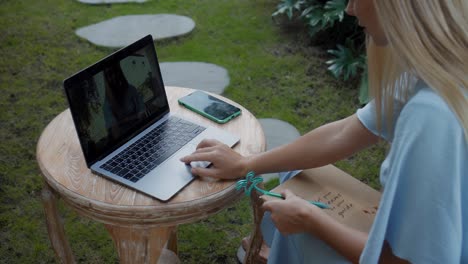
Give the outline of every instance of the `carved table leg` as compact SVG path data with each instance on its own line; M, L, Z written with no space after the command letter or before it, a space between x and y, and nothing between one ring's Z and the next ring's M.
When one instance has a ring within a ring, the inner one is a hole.
M173 233L174 227L151 227L147 228L127 227L109 225L105 225L113 239L117 249L120 261L121 264L130 263L157 263L160 256L166 244Z
M253 191L251 194L251 201L253 212L254 224L252 233L250 239L250 245L247 250L246 255L244 261L245 264L251 264L258 263L257 259L256 259L259 255L260 250L263 242L263 237L261 231L261 227L260 227L264 212L261 208L263 201L257 192Z
M60 263L76 263L73 256L71 249L65 235L62 219L60 217L58 213L57 204L57 197L55 193L48 184L44 184L42 192L42 198L45 211L46 221L49 237L53 248L58 258Z

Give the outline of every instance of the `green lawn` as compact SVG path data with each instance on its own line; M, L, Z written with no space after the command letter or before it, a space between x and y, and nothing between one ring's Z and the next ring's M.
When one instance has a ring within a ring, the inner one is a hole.
M351 115L359 106L356 85L335 80L326 70L326 52L308 45L307 37L299 30L277 26L270 18L279 0L179 0L163 1L153 0L143 4L124 4L91 6L70 0L0 0L0 211L0 263L53 263L55 259L47 235L40 195L42 180L35 158L35 149L38 138L45 125L67 107L61 84L63 79L112 52L114 50L94 46L74 34L75 29L120 15L158 13L172 13L191 17L196 23L196 29L188 36L155 44L161 62L178 61L202 61L220 65L229 71L231 82L224 95L241 103L259 118L277 118L291 123L303 133L322 124ZM199 223L184 225L179 228L179 241L180 257L183 263L236 263L235 253L242 237L248 234L251 226L251 217L248 200L244 199L235 206ZM82 263L117 263L117 257L111 240L102 225L81 217L62 204L59 211L64 217L67 233L77 260ZM385 152L383 145L368 150L336 165L378 189L378 169Z

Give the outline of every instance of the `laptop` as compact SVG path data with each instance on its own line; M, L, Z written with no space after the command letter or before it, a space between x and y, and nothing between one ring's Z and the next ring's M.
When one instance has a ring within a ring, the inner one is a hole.
M239 137L217 128L198 124L171 113L160 70L152 36L148 35L130 45L119 50L68 78L63 83L75 127L87 166L95 173L103 176L163 201L167 201L194 179L189 166L178 160L183 156L191 154L202 139L209 138L216 139L232 147L239 141ZM203 166L210 165L205 162Z

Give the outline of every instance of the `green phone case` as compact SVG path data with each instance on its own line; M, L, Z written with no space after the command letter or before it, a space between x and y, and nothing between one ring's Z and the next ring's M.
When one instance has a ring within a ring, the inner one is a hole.
M239 111L231 115L224 119L219 119L207 113L194 108L189 105L185 104L185 103L178 100L178 103L183 106L190 110L207 118L215 122L220 124L224 124L231 120L232 119L240 115L241 114L241 110L239 108Z
M240 109L227 117L223 119L216 118L216 117L209 114L194 107L187 103L182 101L186 96L185 96L176 101L180 102L179 103L179 104L190 110L215 122L219 124L224 124L228 122L232 119L240 115L242 111ZM217 99L227 104L232 105L230 104L219 99Z

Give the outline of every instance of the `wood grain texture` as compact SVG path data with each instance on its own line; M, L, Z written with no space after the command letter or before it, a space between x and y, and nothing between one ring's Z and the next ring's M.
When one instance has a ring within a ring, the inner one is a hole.
M160 227L156 227L137 229L139 228L106 225L106 227L113 239L118 252L120 263L124 264L143 263L157 263L172 232L172 228Z
M191 222L203 219L225 208L241 198L242 193L235 190L235 181L209 181L197 179L191 183L172 199L168 202L163 202L92 173L86 166L69 109L56 116L44 130L37 145L37 159L42 172L48 185L59 194L61 198L83 215L107 224L116 225L129 225L137 227L160 226L174 226L178 224ZM240 105L226 98L220 98L242 108L242 115L226 124L222 125L217 124L178 105L177 99L193 91L192 89L177 87L166 87L171 112L184 117L207 125L216 126L239 136L241 139L234 149L245 156L261 152L265 149L265 140L262 128L256 118L246 109ZM221 96L212 94L217 97Z

